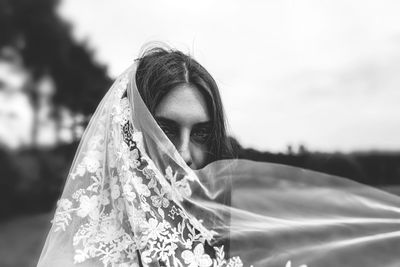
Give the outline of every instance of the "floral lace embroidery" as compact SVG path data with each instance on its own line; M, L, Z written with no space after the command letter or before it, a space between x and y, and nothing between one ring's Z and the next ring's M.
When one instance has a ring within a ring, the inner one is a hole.
M205 252L204 244L212 239L214 233L208 230L195 218L191 217L176 204L185 197L189 197L192 193L187 176L178 181L171 167L167 168L163 176L143 151L141 133L135 130L130 121L130 106L127 98L122 97L128 85L127 75L117 81L114 96L117 100L110 113L100 114L101 124L97 126L94 136L85 149L84 157L79 159L75 169L71 170L70 179L79 185L70 198L59 199L55 216L53 220L54 231L64 231L69 227L75 227L76 231L73 238L74 262L80 263L90 259L97 259L105 266L138 266L138 250L143 266L156 262L169 266L210 267L220 267L224 266L235 267L244 266L238 256L226 260L223 247L214 247L215 255L213 259ZM111 136L105 136L106 127L111 127ZM71 220L75 215L81 220ZM287 262L286 267L291 267L291 262ZM161 184L163 180L170 182Z

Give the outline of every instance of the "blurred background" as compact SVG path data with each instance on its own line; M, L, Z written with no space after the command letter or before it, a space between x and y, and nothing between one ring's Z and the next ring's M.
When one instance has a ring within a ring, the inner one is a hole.
M232 141L242 158L287 164L329 173L345 177L399 194L400 172L400 8L400 1L358 0L344 1L261 1L255 0L187 1L67 0L0 0L0 266L35 266L48 230L56 202L60 195L79 140L95 108L117 75L131 64L145 44L154 41L162 41L193 55L214 77L219 85L228 118Z

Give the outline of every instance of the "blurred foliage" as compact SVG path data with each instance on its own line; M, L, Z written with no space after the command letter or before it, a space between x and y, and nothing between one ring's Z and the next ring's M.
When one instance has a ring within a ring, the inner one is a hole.
M0 47L9 46L16 48L21 54L26 67L31 74L34 80L49 74L54 80L56 87L54 98L54 104L66 107L73 112L86 115L92 114L111 83L111 79L106 75L106 68L93 61L93 56L86 44L77 42L71 35L71 26L60 18L57 13L58 0L0 0ZM33 92L33 102L35 97L35 92Z
M41 78L50 76L54 83L54 94L51 100L53 105L56 119L61 108L65 108L76 116L81 115L90 116L112 83L107 74L106 68L95 61L93 54L86 44L75 40L72 35L72 27L57 15L58 0L0 0L0 49L11 48L21 56L23 67L29 75L30 81L27 89L36 117L39 109L39 83ZM45 148L33 146L24 150L12 151L8 149L0 149L0 219L23 213L33 213L47 211L55 207L55 201L59 198L78 143L73 143L52 148ZM34 128L38 124L34 119Z
M45 150L32 149L15 152L13 151L0 149L0 215L0 221L14 215L41 212L51 210L60 196L78 143L73 144L63 145L56 148Z

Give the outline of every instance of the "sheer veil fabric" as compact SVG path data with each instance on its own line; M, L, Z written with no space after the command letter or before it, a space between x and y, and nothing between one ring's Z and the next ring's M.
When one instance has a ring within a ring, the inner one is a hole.
M118 78L100 103L85 132L77 152L56 210L51 228L37 266L188 266L192 267L241 266L321 267L336 266L400 266L400 197L341 178L287 166L243 160L223 160L212 163L200 170L191 170L157 124L141 99L135 83L135 63Z

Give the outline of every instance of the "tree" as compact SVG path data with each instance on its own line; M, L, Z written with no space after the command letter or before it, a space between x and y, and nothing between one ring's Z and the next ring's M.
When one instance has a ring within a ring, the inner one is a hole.
M111 79L107 76L106 68L95 62L93 55L86 44L80 43L73 39L70 25L59 17L56 11L59 0L0 0L0 29L2 33L0 40L0 47L11 46L21 53L25 65L32 77L32 85L30 91L33 107L37 114L38 106L38 93L36 84L45 75L49 75L53 78L55 85L54 103L57 108L55 113L56 117L60 107L65 107L75 114L89 115L94 112L95 108L111 83Z

